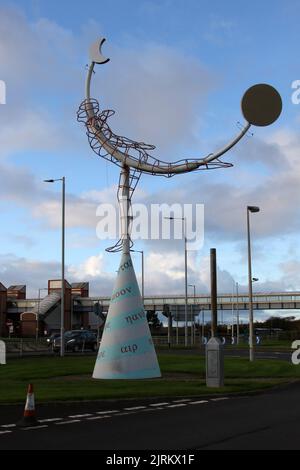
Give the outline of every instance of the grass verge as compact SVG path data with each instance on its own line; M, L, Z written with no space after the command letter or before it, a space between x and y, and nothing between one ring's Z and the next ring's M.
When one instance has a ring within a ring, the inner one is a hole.
M160 354L159 359L163 378L142 380L92 380L91 375L95 361L94 357L75 356L62 358L58 357L35 357L10 360L7 365L0 366L0 403L11 403L24 402L26 395L27 384L33 382L36 396L39 402L73 400L86 400L128 398L186 396L195 396L222 393L244 392L264 389L280 384L300 379L300 368L287 362L278 360L259 360L251 363L245 358L225 358L225 386L219 389L207 388L205 384L205 363L204 358L197 355L185 356Z

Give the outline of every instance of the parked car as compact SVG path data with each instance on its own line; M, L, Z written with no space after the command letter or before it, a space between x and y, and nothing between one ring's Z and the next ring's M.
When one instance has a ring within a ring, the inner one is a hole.
M58 338L59 336L60 338L60 333L54 333L50 335L46 340L48 347L52 347L53 345L54 339Z
M66 331L64 334L64 340L65 350L68 351L78 352L85 349L89 349L93 351L96 351L98 347L97 340L97 336L92 332L88 330L74 330L70 331ZM58 337L54 338L53 343L53 350L57 352L60 350L61 344L61 339L59 334Z

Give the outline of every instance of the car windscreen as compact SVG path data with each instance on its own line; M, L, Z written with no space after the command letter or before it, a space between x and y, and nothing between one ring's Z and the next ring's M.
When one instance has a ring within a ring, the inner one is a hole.
M66 333L65 334L65 338L68 339L77 337L81 334L78 332L68 332Z

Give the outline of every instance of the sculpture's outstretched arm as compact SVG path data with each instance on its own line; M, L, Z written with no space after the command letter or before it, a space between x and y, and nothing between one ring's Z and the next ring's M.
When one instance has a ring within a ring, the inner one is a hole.
M138 171L152 174L169 176L193 171L197 169L222 166L233 166L230 164L221 162L219 158L238 143L247 132L252 124L263 126L275 122L281 111L281 97L273 87L263 84L253 86L245 93L242 103L243 114L246 118L246 124L236 137L221 149L200 159L183 159L176 162L170 163L159 160L146 151L152 150L156 147L115 135L107 123L107 119L113 112L108 110L100 112L98 102L91 98L91 79L93 74L95 63L102 64L110 61L102 55L101 48L106 39L100 38L91 46L90 53L91 63L89 67L86 83L86 100L82 103L78 115L79 120L85 121L91 145L96 152L103 156L109 155L114 163L125 165Z

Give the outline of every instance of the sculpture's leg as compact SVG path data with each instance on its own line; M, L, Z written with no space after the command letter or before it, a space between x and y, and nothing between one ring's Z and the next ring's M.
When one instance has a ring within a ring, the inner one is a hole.
M131 218L130 214L131 208L130 182L130 170L128 166L123 165L121 171L120 177L118 198L119 200L120 218L121 230L122 250L122 254L130 254L130 246L131 242L130 238L131 226Z
M135 379L160 377L161 375L141 296L135 274L130 254L131 205L130 172L128 166L122 166L118 197L120 205L120 214L122 249L122 257L113 291L103 334L92 378L103 379Z

